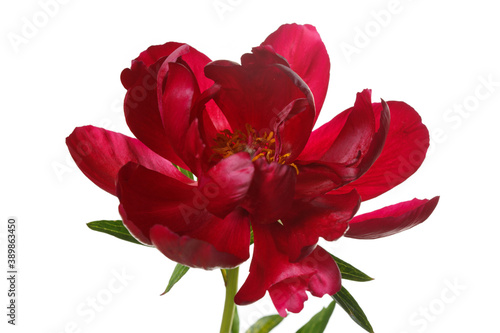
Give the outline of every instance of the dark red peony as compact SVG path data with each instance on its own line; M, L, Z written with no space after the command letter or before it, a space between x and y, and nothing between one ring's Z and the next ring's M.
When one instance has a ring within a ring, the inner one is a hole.
M236 267L249 258L251 229L254 235L254 251L248 277L234 299L237 304L248 304L260 299L268 291L279 313L284 316L286 311L299 312L307 298L306 291L317 297L335 294L341 287L340 271L331 256L317 244L319 236L330 242L343 236L357 238L377 238L397 233L423 222L435 208L438 198L408 201L355 217L361 201L373 198L393 188L414 173L423 161L429 142L428 132L416 111L403 102L372 103L370 89L358 93L354 105L314 131L314 126L324 101L329 81L330 62L325 48L314 26L293 24L282 26L249 54L243 54L240 64L224 60L213 61L187 44L171 43L148 48L122 72L121 79L127 91L124 105L127 124L137 139L91 126L77 128L67 139L69 150L83 173L97 185L120 199L119 211L127 228L141 242L154 246L169 258L184 265L207 269ZM198 178L195 182L182 174L173 164L191 171ZM400 161L410 161L402 169Z

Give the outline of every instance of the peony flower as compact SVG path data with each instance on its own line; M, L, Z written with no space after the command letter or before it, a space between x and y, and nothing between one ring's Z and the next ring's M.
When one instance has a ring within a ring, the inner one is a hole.
M313 131L328 89L330 62L325 47L313 25L282 25L251 53L242 55L241 64L224 60L214 61L187 44L173 43L149 47L122 72L121 80L127 91L124 106L127 123L135 138L91 126L79 127L66 139L69 150L82 172L99 187L118 197L123 222L133 236L143 243L154 246L170 259L187 266L207 269L235 267L248 260L252 229L254 237L254 247L249 276L236 295L235 302L240 305L252 303L269 293L279 313L284 317L287 311L300 312L307 297L306 290L315 296L332 295L341 289L341 276L335 260L317 244L319 237L331 242L343 236L357 238L377 238L403 231L424 221L433 211L438 199L408 201L367 214L354 217L362 201L371 199L393 188L414 173L423 161L429 142L428 132L416 111L403 102L372 103L370 89L358 93L354 105L324 125ZM184 176L175 165L190 171L196 176L196 181ZM405 167L401 169L401 161L409 161Z

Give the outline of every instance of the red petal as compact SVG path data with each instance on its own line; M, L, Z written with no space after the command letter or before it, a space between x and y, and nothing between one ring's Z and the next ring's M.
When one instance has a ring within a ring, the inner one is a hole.
M276 224L273 230L273 235L278 244L283 246L283 251L289 254L289 261L295 262L310 254L320 237L328 241L333 241L343 236L348 227L348 222L358 210L360 203L359 195L354 189L352 192L342 195L325 195L308 202L303 202L297 201L293 203L293 208L287 216L282 219L283 226Z
M203 116L198 119L202 122L201 125L202 128L200 132L202 133L205 142L209 143L217 137L217 135L227 129L232 133L232 130L227 120L222 112L212 99L205 104L206 105L201 115Z
M313 132L306 146L295 162L299 169L297 192L297 197L304 197L311 192L311 188L329 191L340 187L358 178L367 171L380 154L386 138L390 121L389 112L386 106L380 117L380 125L376 133L376 125L370 100L371 96L371 90L365 90L361 93L358 93L354 107L343 112L328 123ZM321 195L327 192L316 192Z
M378 158L383 150L387 136L389 131L390 121L390 112L388 107L386 103L382 100L382 111L378 120L379 126L377 132L373 135L372 140L370 146L368 150L364 155L361 161L357 167L356 175L356 179L365 174Z
M222 218L232 211L246 196L251 184L254 171L254 166L248 153L243 152L225 158L200 177L199 182L200 191L206 196L209 201L207 208L212 214Z
M94 183L106 191L114 195L116 194L116 182L119 169L129 162L135 162L148 168L154 170L185 183L192 182L183 175L168 161L159 156L148 148L138 140L118 133L91 126L77 127L70 136L65 140L71 155L83 173Z
M387 101L389 107L391 120L390 127L384 147L380 156L365 174L357 180L338 190L342 192L347 192L355 188L360 194L364 201L375 197L387 191L401 183L413 174L421 165L425 157L429 143L429 136L427 128L422 124L421 119L417 112L411 107L403 102ZM382 105L378 103L374 105L374 111L377 116L382 111Z
M313 93L316 107L316 119L317 119L325 98L329 82L330 62L326 49L315 27L308 25L301 25L291 24L289 25L283 25L276 31L269 36L261 45L271 45L277 53L285 58L290 65L291 69L297 73L306 83Z
M280 316L285 317L287 316L287 312L298 313L304 308L304 303L308 298L306 291L312 275L305 274L299 277L294 277L283 280L268 288L272 301Z
M246 124L250 125L260 133L274 131L276 126L287 117L291 109L285 109L295 99L307 98L308 89L300 78L288 68L281 65L244 67L228 61L215 61L205 67L205 72L207 76L215 81L219 89L213 98L224 114L233 130L240 130L246 133Z
M255 68L270 67L273 65L285 74L302 92L306 98L297 99L288 104L277 116L275 123L279 124L280 128L276 136L281 139L282 147L279 151L283 154L290 154L286 161L292 161L300 154L308 140L314 125L316 117L316 112L313 95L306 83L294 72L290 68L286 60L281 56L275 53L274 49L270 46L260 46L252 49L252 54L244 54L241 59L242 61L242 66L254 72ZM271 126L272 130L275 127Z
M368 149L375 131L375 121L370 101L371 90L365 90L361 93L358 93L356 99L355 106L343 112L321 127L312 133L308 142L302 153L297 159L308 161L319 161L334 164L352 165L360 160L360 153L365 153Z
M333 169L321 164L311 163L306 165L297 164L299 172L295 189L295 197L296 199L308 197L312 197L312 198L320 196L340 186L343 184L343 180Z
M147 239L146 243L151 244L149 237L150 229L157 224L163 224L174 232L185 232L195 226L198 222L206 217L205 209L208 202L196 187L196 183L186 184L134 163L128 163L119 170L117 186L117 195L120 201L120 209L126 216L122 215L124 223L136 238L141 238L134 234L129 225L133 224Z
M151 241L148 234L145 235L142 230L138 227L131 221L127 218L127 215L125 210L122 205L119 205L119 213L122 218L123 223L130 233L132 235L138 240L143 243L148 245L152 245ZM149 231L147 230L145 229L145 231Z
M298 99L293 101L291 106L292 110L284 123L279 127L277 139L281 147L278 148L281 155L290 154L285 161L292 162L298 157L307 143L314 125L314 117L315 111L307 99Z
M148 67L153 65L160 59L165 57L169 55L173 52L180 47L184 45L183 43L169 42L162 45L155 45L148 47L145 51L141 52L137 58L132 61L132 66L134 66L138 63L142 63ZM128 89L125 85L125 82L123 82L124 86Z
M280 55L276 53L273 47L268 45L261 46L252 48L252 53L244 54L241 58L241 62L242 66L247 67L254 65L269 65L278 64L283 65L287 67L291 67L290 66L286 59Z
M369 149L375 130L375 120L370 100L371 90L365 90L361 93L358 93L355 104L350 113L346 122L333 143L322 156L320 160L323 162L339 164L349 166L356 164Z
M320 247L316 248L309 256L296 263L289 263L287 254L279 252L269 230L269 225L253 224L254 237L255 241L254 253L250 268L250 274L234 298L237 305L244 305L252 303L263 297L268 289L275 306L281 316L286 316L286 311L298 312L303 308L303 304L307 297L305 292L309 290L313 296L320 297L326 294L333 295L341 289L341 277L340 272L335 262L329 254Z
M183 65L176 63L168 63L168 75L165 75L165 83L161 75L158 80L164 85L161 96L160 113L167 136L173 141L176 139L182 138L190 124L190 114L194 99L199 96L199 90L194 76L189 69Z
M223 113L214 101L213 98L219 91L219 86L215 84L200 94L190 114L198 120L200 138L202 139L205 144L205 150L206 160L210 162L206 164L209 167L214 165L217 161L212 161L212 153L213 155L212 147L218 135L222 132L226 130L233 132L226 118Z
M389 130L390 118L388 106L383 101L384 109L379 114L378 129L374 118L374 114L370 100L371 90L365 90L361 93L358 93L354 107L345 111L317 130L313 132L304 150L296 162L300 172L304 174L299 177L297 196L306 196L301 191L310 191L304 186L304 182L310 186L317 187L310 183L316 178L323 189L329 183L325 180L330 179L330 191L355 180L365 173L379 156L383 148ZM353 188L348 190L339 193L349 193Z
M173 232L169 228L162 225L155 225L151 230L150 236L153 243L163 254L172 260L187 266L197 268L211 269L220 268L232 268L238 266L249 258L250 232L250 225L248 214L241 209L234 211L224 219L219 219L213 216L205 221L197 228L183 235Z
M157 94L157 75L162 63L168 57L170 62L178 61L178 56L182 56L182 62L188 66L196 78L198 86L202 89L206 89L213 82L203 76L203 67L211 60L186 44L168 43L164 45L150 47L132 62L131 69L125 69L122 73L121 77L123 85L128 89L124 104L126 120L129 127L136 137L154 151L178 165L187 168L184 162L179 158L170 145L164 130L159 110Z
M120 210L124 223L132 234L141 241L147 244L153 244L170 259L189 266L210 269L218 267L228 268L237 266L247 259L249 255L248 251L250 240L250 227L248 213L240 209L234 211L224 219L220 219L207 212L208 200L197 187L185 184L156 172L130 162L119 171L118 196L120 200Z
M284 216L291 206L294 195L294 190L296 178L296 171L292 166L275 163L269 163L261 157L254 162L255 170L252 183L246 200L240 205L251 213L253 223L272 223Z
M178 156L180 156L192 171L196 170L199 163L192 165L189 161L190 157L197 153L186 149L186 136L191 123L191 110L195 100L199 95L199 90L194 76L191 71L181 64L173 63L168 63L168 76L165 76L166 81L163 85L163 78L160 73L158 79L164 87L163 91L159 92L160 104L159 110L161 115L165 132L170 144Z
M139 57L132 61L132 66L131 71L125 68L121 78L124 87L128 90L130 85L137 79L133 75L136 68L134 67L141 64L147 67L153 67L159 60L163 60L180 48L184 48L180 55L184 61L189 66L196 78L200 88L203 91L212 85L214 82L204 76L204 66L211 61L207 56L187 44L173 42L169 42L162 45L157 45L151 46L140 54Z
M349 108L336 116L331 120L312 132L306 145L302 152L298 158L299 160L310 161L316 161L320 160L333 144L348 120L353 108Z
M389 236L411 228L423 222L428 218L435 208L439 200L439 196L429 200L425 199L421 200L417 199L400 203L380 209L376 211L358 216L352 219L349 224L349 228L345 236L360 239L374 239Z
M198 119L195 118L191 123L188 129L183 143L184 149L183 158L192 171L196 175L200 175L202 171L208 169L208 163L210 162L208 158L204 158L204 154L206 146L201 138L199 130L199 124Z
M127 68L122 73L122 82L128 91L125 98L124 105L125 115L127 123L130 129L135 136L155 152L177 164L185 168L188 168L177 155L172 148L164 131L158 105L157 94L157 83L156 78L158 65L149 67L136 59L132 66L132 70Z

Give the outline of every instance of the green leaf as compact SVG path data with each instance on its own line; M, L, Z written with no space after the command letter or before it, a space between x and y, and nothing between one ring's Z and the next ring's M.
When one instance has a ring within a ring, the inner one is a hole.
M336 302L332 301L327 308L324 308L314 316L312 317L310 321L300 328L296 333L322 333L325 329L334 310Z
M176 283L186 274L189 269L190 268L181 264L177 264L171 276L167 287L163 293L160 295L163 295L169 292Z
M331 254L330 254L332 257L336 262L341 272L342 278L344 279L356 281L360 282L364 282L373 280L373 278L372 278L353 266L337 257Z
M144 245L133 237L128 230L123 224L122 220L102 220L100 221L96 221L87 223L87 226L91 229L100 232L106 233L110 235L114 236L120 239L125 240L137 244Z
M182 173L187 177L191 179L192 180L194 180L194 177L193 173L180 167L179 166L174 164L175 167Z
M246 332L247 333L267 333L269 332L277 326L284 318L278 315L272 315L261 318L249 328Z
M231 329L231 333L239 333L239 318L238 314L237 307L235 307L234 314L233 323Z
M359 305L349 292L348 292L343 286L339 292L332 296L337 303L344 309L355 322L368 332L373 333L373 329L362 309L361 309Z

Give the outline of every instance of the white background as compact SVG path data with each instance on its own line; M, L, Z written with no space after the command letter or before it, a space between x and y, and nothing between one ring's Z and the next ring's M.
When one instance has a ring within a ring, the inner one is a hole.
M213 59L236 60L285 22L309 23L316 26L330 54L332 65L330 87L319 123L323 123L354 103L355 93L365 88L373 88L374 99L403 100L415 107L432 133L433 145L423 166L409 180L388 193L361 206L364 212L404 200L442 195L438 207L427 222L405 233L376 241L342 240L324 247L376 278L374 282L345 284L364 309L376 332L391 333L440 332L490 332L498 330L498 253L499 151L500 61L498 8L490 1L370 0L360 1L272 1L239 0L175 1L95 1L61 0L48 7L49 0L2 2L0 13L1 28L0 125L1 140L0 237L2 270L6 271L6 217L17 216L19 245L18 326L6 325L7 286L5 277L0 284L1 324L13 332L218 332L225 293L219 271L191 270L168 295L160 297L175 264L154 249L134 245L87 229L86 222L102 219L119 219L117 199L89 182L70 159L64 140L76 126L91 124L128 134L121 107L125 91L118 80L121 70L150 45L172 41L187 42ZM321 299L310 297L300 315L291 314L274 332L293 332L330 301L328 297ZM253 305L239 308L243 329L262 315L276 313L267 297ZM326 332L364 332L337 306ZM248 265L242 266L239 283L246 277ZM343 51L348 45L357 51L349 56ZM115 275L126 274L125 281L116 280ZM97 299L96 311L90 305L91 299ZM490 80L494 84L486 85L480 80ZM35 30L25 27L35 23Z

